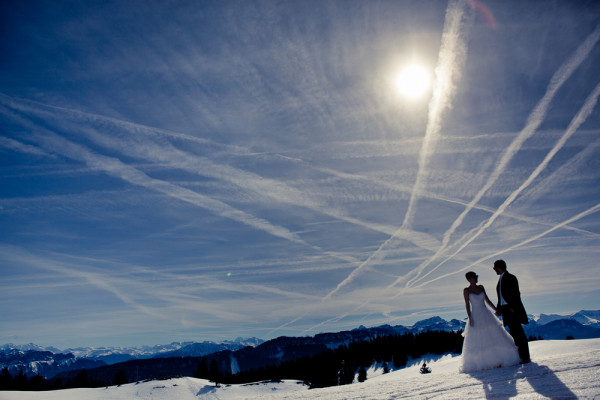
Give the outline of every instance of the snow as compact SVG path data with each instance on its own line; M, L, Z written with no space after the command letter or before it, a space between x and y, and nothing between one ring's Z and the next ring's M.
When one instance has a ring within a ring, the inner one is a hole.
M477 398L498 399L516 398L521 399L560 398L566 399L573 398L587 399L600 398L600 339L560 340L530 342L530 346L533 362L529 364L461 375L458 371L460 356L447 355L442 357L424 359L433 372L423 375L418 372L423 359L416 361L409 367L382 375L380 369L369 369L368 381L349 385L310 390L304 385L296 381L268 382L240 385L225 385L217 388L205 379L183 378L137 383L114 387L90 389L75 389L47 392L0 392L0 400L126 400L145 399L210 400L265 399L328 399L332 400L361 399L367 400L388 399L469 399Z

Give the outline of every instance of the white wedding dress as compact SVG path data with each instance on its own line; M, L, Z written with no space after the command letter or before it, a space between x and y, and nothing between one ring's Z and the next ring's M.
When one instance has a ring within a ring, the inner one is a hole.
M467 320L467 323L463 334L464 339L460 372L465 373L520 364L520 359L517 348L510 334L505 330L500 321L485 305L485 291L478 294L470 293L469 298L471 305L471 316L473 323L472 327Z

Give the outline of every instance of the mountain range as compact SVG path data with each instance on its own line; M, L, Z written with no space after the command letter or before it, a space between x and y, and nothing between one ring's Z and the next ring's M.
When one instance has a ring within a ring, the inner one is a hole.
M175 342L165 345L126 347L81 347L62 350L52 347L43 347L32 343L21 345L16 345L11 343L0 346L0 369L7 368L13 377L22 370L25 375L30 376L40 375L50 378L61 372L75 370L86 369L115 364L127 361L141 359L181 357L189 356L198 357L226 350L237 350L242 348L261 344L263 340L256 338L238 338L232 341L212 342Z
M227 372L233 373L292 360L305 356L311 356L329 349L335 349L341 345L368 340L378 337L430 331L456 331L464 329L465 321L454 319L447 321L439 317L433 317L416 323L411 326L396 325L396 326L385 325L369 328L361 326L353 330L318 334L312 337L280 337L265 342L259 338L237 339L232 341L214 342L176 342L166 345L130 347L73 348L62 350L51 347L43 347L32 344L21 345L7 344L0 347L0 369L7 368L14 377L21 369L26 376L40 375L50 378L58 375L68 378L76 371L83 369L106 369L108 374L114 374L115 368L137 368L135 377L139 377L140 365L160 365L163 371L171 371L175 374L192 374L198 363L197 357L212 355ZM583 310L570 315L542 314L538 316L529 315L530 324L524 326L527 336L544 339L579 339L600 337L600 310L592 311ZM188 365L181 371L183 364Z
M576 321L583 325L598 328L600 328L600 311L598 310L595 311L591 310L583 310L576 313L565 316L566 315L550 314L541 314L538 316L529 316L530 322L533 321L540 325L545 325L551 322L558 320L567 319Z

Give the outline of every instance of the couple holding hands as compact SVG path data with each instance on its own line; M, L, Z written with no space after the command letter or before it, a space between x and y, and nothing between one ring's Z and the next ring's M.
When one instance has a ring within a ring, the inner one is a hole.
M466 277L470 284L464 291L465 304L469 320L465 328L460 371L465 373L494 368L529 363L530 359L528 341L521 324L528 324L528 318L521 300L518 281L515 276L507 272L507 267L505 261L497 259L494 263L494 270L500 277L496 288L498 299L497 305L493 304L488 297L483 286L477 284L478 276L473 272L467 272ZM486 306L485 302L495 311L495 317ZM502 326L502 324L510 330L510 335ZM496 316L502 316L502 323L499 320Z

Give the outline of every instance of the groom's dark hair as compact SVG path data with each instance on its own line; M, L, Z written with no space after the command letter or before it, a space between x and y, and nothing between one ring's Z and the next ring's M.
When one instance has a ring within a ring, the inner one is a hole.
M507 266L505 261L500 259L501 260L496 260L494 263L494 267L497 267L503 271L505 271L507 270Z

